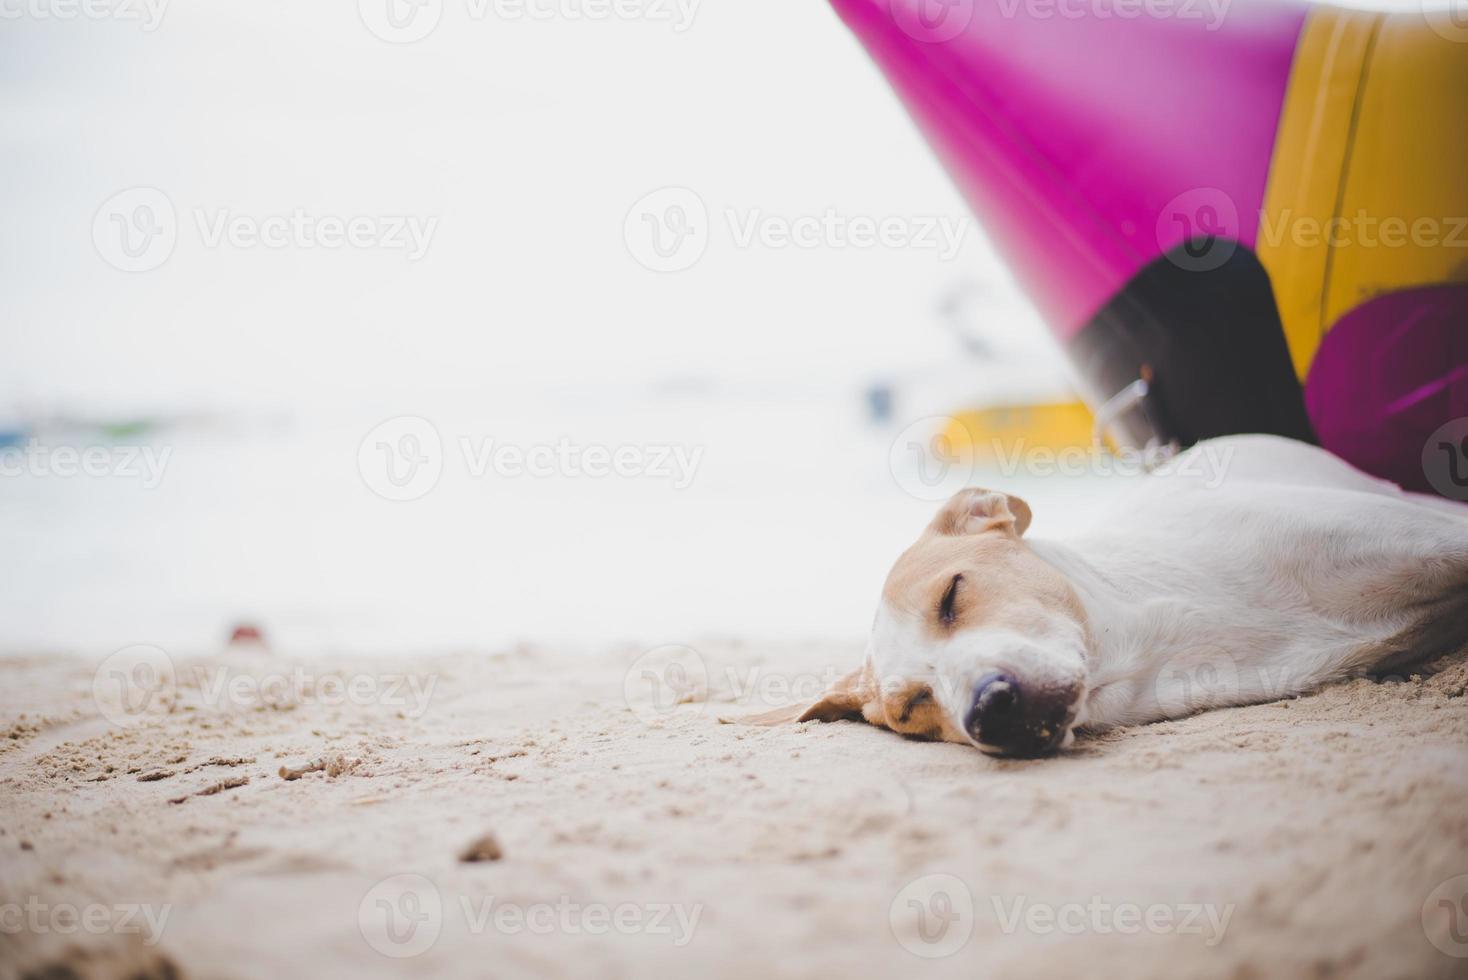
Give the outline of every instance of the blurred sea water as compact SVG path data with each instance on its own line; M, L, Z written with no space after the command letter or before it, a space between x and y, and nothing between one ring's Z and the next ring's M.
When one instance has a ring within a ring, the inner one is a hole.
M436 31L412 44L384 43L352 4L169 5L152 28L116 19L14 17L0 34L0 147L6 158L0 387L0 435L22 449L34 431L51 447L142 446L169 453L161 482L20 472L0 479L0 648L106 651L135 642L208 649L240 622L258 624L278 649L419 649L516 641L687 643L706 635L856 637L864 633L887 566L936 508L922 481L951 479L906 446L930 417L992 399L1064 390L1060 356L879 72L825 4L702 4L686 31L648 20L503 20L448 3ZM660 478L473 474L461 441L517 446L679 447L701 455L691 484ZM361 472L362 442L384 422L406 415L427 419L441 439L442 475L429 494L396 503L375 494ZM424 250L236 244L213 233L234 219L252 226L300 213L316 219L415 220L434 231ZM705 249L679 271L657 272L628 230L639 203L671 188L706 212ZM838 228L887 220L960 229L957 251L828 241L804 248L744 230L827 222ZM111 202L141 195L176 239L159 265L131 271L97 241ZM1109 482L974 473L1032 497L1041 534L1082 520ZM998 339L1010 359L987 372L964 349ZM874 387L891 391L888 420L871 422ZM953 337L953 295L963 294L970 324Z
M0 546L11 557L0 593L0 636L6 649L51 649L98 653L137 642L204 651L222 643L238 622L256 624L279 649L415 651L538 640L594 645L691 643L710 637L861 639L888 566L929 520L940 496L959 481L999 486L1025 497L1036 510L1035 534L1062 534L1082 524L1124 480L958 470L902 441L901 423L874 426L862 417L860 390L712 390L650 390L618 400L608 392L590 393L596 404L520 402L518 411L474 412L444 407L419 412L440 438L438 482L413 500L385 500L369 434L394 415L386 408L234 426L162 428L146 439L113 439L111 446L148 444L166 464L156 488L139 478L24 474L0 479ZM572 453L630 447L645 472L588 476L576 455L569 470L552 455L567 445ZM537 448L550 476L504 464ZM57 434L51 443L82 445L87 439ZM512 454L493 465L488 454L509 446Z

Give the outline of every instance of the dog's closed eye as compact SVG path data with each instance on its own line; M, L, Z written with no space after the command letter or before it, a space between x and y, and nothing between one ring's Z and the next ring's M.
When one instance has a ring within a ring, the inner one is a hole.
M941 598L938 609L938 617L940 622L947 627L953 625L956 619L956 610L955 605L959 586L963 578L962 574L955 574Z
M913 711L919 706L933 700L932 690L926 687L919 690L906 701L897 719L899 723L906 723L910 718Z

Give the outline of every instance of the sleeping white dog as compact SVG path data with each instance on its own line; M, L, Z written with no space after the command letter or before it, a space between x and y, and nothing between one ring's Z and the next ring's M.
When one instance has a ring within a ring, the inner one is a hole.
M1270 436L1240 436L1196 446L1140 481L1089 534L1065 542L1028 539L1031 509L1019 498L983 489L963 490L946 503L915 544L900 556L885 583L864 663L812 703L751 719L760 721L862 719L906 735L965 743L994 754L1033 756L1070 745L1074 731L1149 722L1202 710L1289 697L1355 674L1391 672L1468 646L1468 506L1402 492L1309 445ZM1196 476L1190 456L1205 450L1229 462L1221 484Z

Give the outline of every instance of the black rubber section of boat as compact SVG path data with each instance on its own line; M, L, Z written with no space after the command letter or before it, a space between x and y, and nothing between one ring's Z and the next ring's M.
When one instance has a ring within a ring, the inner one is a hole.
M1144 268L1071 340L1067 351L1096 399L1103 400L1150 373L1150 393L1142 409L1117 422L1138 447L1153 436L1187 445L1207 438L1238 433L1269 433L1316 443L1317 439L1306 412L1302 387L1296 378L1268 274L1249 248L1222 238L1185 243Z

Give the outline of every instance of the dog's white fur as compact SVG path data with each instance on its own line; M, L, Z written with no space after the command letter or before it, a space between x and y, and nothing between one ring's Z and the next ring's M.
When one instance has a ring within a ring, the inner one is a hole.
M1364 475L1323 450L1277 437L1240 437L1221 441L1236 449L1222 484L1212 491L1196 478L1173 476L1184 467L1173 465L1141 483L1103 530L1067 545L1035 542L1036 554L1065 573L1085 603L1093 637L1086 701L1077 723L1100 727L1158 720L1174 712L1260 702L1297 694L1362 671L1446 651L1397 647L1437 634L1423 616L1462 614L1468 588L1468 508L1403 493L1393 485ZM1458 638L1468 639L1468 623L1459 623Z
M977 679L998 670L1016 676L1025 687L1063 692L1072 707L1061 744L1070 744L1073 731L1149 722L1202 710L1289 697L1354 674L1399 669L1468 644L1468 506L1412 494L1361 473L1319 448L1273 436L1244 436L1213 440L1182 454L1127 492L1090 533L1062 542L1021 538L1030 513L1021 500L988 491L964 491L894 568L875 620L864 666L803 713L804 719L854 716L910 734L980 744L964 730ZM933 597L960 574L970 610L955 625L933 622ZM1225 463L1222 482L1193 463L1203 451Z

